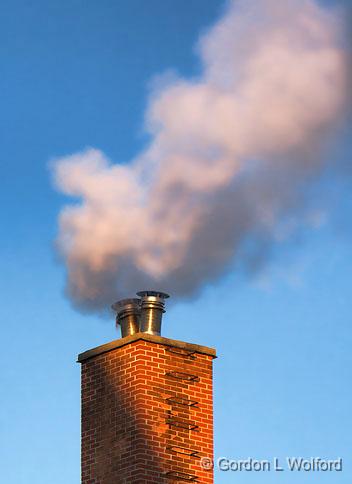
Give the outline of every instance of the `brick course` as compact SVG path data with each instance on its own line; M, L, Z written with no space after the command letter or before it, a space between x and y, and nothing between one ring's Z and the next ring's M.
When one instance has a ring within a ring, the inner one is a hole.
M140 484L186 482L198 482L206 484L213 484L213 471L201 469L200 457L213 457L213 407L212 384L212 362L215 354L213 350L206 351L198 350L198 346L180 342L176 347L172 341L165 338L148 336L148 340L137 337L124 339L128 342L101 352L94 350L93 354L80 357L82 376L82 484L122 484L133 483Z

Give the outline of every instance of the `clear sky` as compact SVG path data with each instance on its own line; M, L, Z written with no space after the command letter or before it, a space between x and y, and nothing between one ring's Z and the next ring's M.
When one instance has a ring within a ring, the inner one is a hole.
M101 149L115 162L130 160L144 145L146 140L142 128L148 84L154 75L171 68L185 76L195 75L201 67L193 49L199 34L217 19L224 6L221 0L103 0L97 1L69 0L52 1L2 0L0 8L0 100L1 178L0 203L1 292L0 451L1 481L7 484L74 484L80 481L80 372L75 360L78 353L116 338L114 322L75 312L63 294L65 272L55 256L54 243L57 232L57 215L65 199L53 189L48 164L50 160L91 146ZM215 362L215 452L217 457L269 459L288 456L344 458L344 471L338 474L216 473L216 483L267 484L276 482L348 484L352 481L351 300L351 187L346 176L343 184L327 176L328 189L317 193L329 194L337 209L330 222L315 230L305 231L276 251L261 273L249 279L233 272L205 289L197 299L173 306L165 315L164 336L216 347L219 357ZM334 154L348 174L351 148L346 129Z

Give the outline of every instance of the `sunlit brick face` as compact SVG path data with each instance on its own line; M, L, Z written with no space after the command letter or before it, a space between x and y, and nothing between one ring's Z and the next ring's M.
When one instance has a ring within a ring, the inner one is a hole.
M213 421L212 362L215 355L215 350L148 335L141 340L140 335L123 339L105 346L80 355L79 360L82 365L82 484L145 483L199 482L209 484L214 483L212 470L203 470L200 463L202 457L213 458Z

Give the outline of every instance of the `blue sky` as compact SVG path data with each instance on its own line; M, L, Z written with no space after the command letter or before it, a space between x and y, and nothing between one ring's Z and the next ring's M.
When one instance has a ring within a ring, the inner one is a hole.
M134 156L146 143L142 128L148 84L154 75L172 68L186 76L195 75L200 67L193 49L199 34L216 20L225 5L219 0L142 0L86 2L82 0L41 1L3 0L0 8L1 96L0 134L1 138L0 244L2 349L1 353L0 456L2 481L8 484L73 484L79 482L80 462L80 375L75 356L80 352L116 338L114 323L75 312L63 294L65 271L57 260L53 248L57 230L57 214L65 200L53 189L48 164L51 159L92 146L101 149L115 162L124 162ZM344 471L339 474L285 474L284 483L350 483L352 478L351 371L351 275L350 185L330 181L329 193L341 192L338 214L322 229L305 233L274 254L263 273L249 280L235 273L206 288L197 300L175 305L165 316L164 336L217 347L219 358L215 362L215 417L216 455L232 458L288 456L344 458ZM233 474L223 472L216 475L217 483L263 483L282 482L282 474ZM349 161L351 146L345 134L335 155L337 160Z

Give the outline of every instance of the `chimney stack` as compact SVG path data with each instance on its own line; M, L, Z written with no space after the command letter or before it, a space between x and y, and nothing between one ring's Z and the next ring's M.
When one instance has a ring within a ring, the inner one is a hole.
M82 372L82 484L108 484L112 483L131 484L172 484L176 482L195 482L205 484L214 484L212 465L201 467L202 457L211 463L213 458L213 417L212 366L216 353L214 349L198 345L165 338L159 335L166 294L160 292L144 291L138 294L142 298L122 300L112 306L117 311L117 323L121 326L122 338L82 353L78 357Z

